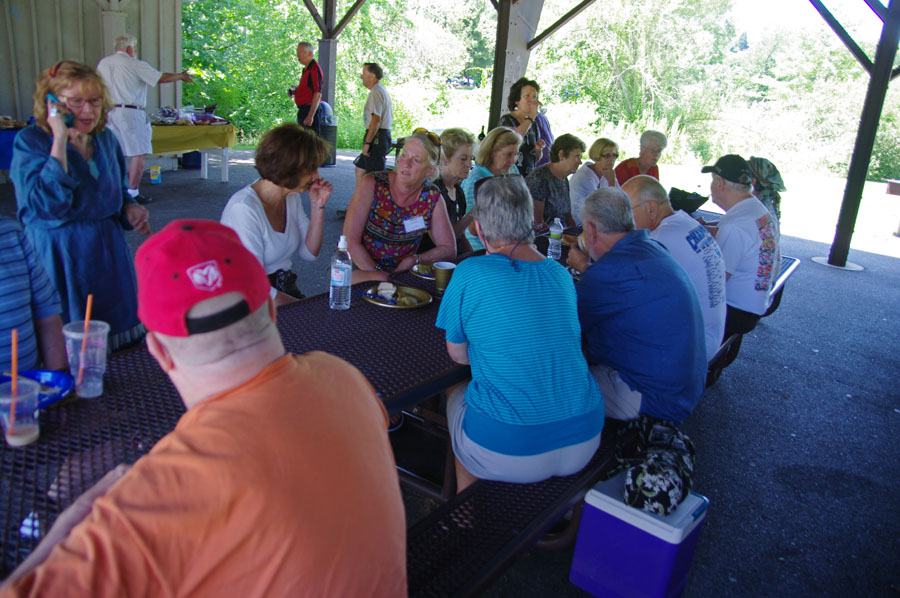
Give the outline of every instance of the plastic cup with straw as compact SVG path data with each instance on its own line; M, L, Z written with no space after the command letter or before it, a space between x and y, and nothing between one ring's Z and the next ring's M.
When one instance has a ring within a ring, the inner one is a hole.
M3 414L6 441L8 445L15 447L27 445L37 439L39 435L39 426L37 415L39 388L38 383L31 380L18 380L18 331L14 329L11 335L11 382L0 384L0 402Z
M103 386L103 376L106 366L106 353L109 329L109 323L92 319L93 295L88 295L84 321L73 321L63 326L63 335L65 339L71 374L75 380L77 395L82 398L91 398L98 397L102 394Z

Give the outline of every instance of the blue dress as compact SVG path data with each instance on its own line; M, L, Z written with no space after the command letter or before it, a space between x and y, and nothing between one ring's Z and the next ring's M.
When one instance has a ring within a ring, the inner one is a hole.
M114 351L142 337L144 330L137 317L136 277L131 252L124 235L124 228L131 228L123 213L124 202L128 201L125 160L117 141L109 128L93 135L93 157L88 162L71 145L67 146L68 174L64 171L58 161L50 155L52 136L32 124L15 137L10 173L15 188L18 217L37 255L60 295L63 323L83 319L88 294L93 294L92 319L102 320L110 325L109 350Z

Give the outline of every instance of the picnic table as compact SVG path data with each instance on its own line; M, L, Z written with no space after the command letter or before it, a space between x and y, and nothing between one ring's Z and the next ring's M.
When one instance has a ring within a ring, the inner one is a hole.
M43 410L40 415L41 435L35 443L19 449L0 444L0 579L9 574L33 549L61 511L117 464L135 462L172 430L185 410L177 391L143 345L110 356L102 396L95 399L79 399ZM354 294L350 311L330 311L327 293L279 308L277 324L287 351L298 354L321 349L350 361L364 373L392 415L467 377L469 369L453 362L446 352L443 331L434 327L440 298L421 308L404 310L377 306ZM435 292L433 283L407 273L397 276L397 283ZM359 283L354 289L363 290L373 283Z
M230 148L237 144L236 129L231 123L222 125L152 125L152 146L154 155L181 154L196 151L201 152L201 162L200 175L202 179L208 179L208 154L221 155L221 182L229 182L229 162Z

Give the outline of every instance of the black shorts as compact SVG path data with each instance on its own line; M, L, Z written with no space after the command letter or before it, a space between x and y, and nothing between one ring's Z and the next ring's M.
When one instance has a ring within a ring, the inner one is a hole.
M355 166L362 169L367 173L372 172L379 172L385 170L385 158L391 147L391 141L390 130L386 129L379 129L377 134L369 146L369 155L360 154L354 161ZM363 141L365 144L365 135Z
M725 331L723 341L728 339L731 335L737 333L746 334L753 330L762 316L727 305Z

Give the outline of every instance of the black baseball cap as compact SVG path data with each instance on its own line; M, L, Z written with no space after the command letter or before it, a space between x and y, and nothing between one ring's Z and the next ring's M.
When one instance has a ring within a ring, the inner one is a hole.
M728 154L719 158L715 164L711 166L704 166L701 170L702 173L714 173L724 179L737 184L744 185L752 185L752 173L749 165L746 160L739 155L733 154Z

